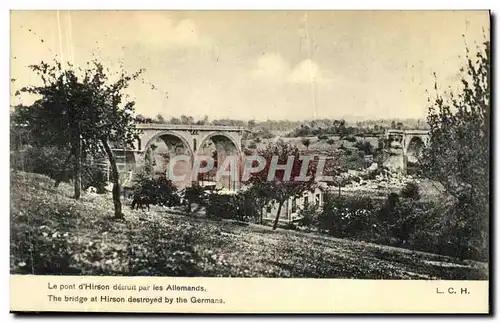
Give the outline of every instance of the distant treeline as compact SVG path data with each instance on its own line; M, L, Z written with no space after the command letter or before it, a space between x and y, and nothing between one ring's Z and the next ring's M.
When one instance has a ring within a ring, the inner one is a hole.
M212 125L235 126L245 127L251 131L250 137L259 138L272 138L278 135L290 137L302 137L324 135L334 135L375 134L383 133L387 129L424 129L427 125L425 121L420 119L388 120L371 120L352 122L347 121L343 119L338 120L334 119L323 119L298 121L282 120L273 120L259 121L253 120L221 119L209 120L208 115L201 119L197 120L193 117L184 115L177 117L166 118L159 113L155 118L146 117L142 115L137 115L136 122L141 123L154 123L180 125Z

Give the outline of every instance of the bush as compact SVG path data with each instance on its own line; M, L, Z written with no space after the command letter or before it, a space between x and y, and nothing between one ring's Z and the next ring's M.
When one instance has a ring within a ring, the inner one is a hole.
M12 154L11 161L14 168L18 170L45 175L57 181L67 182L72 178L71 165L71 161L68 157L68 152L65 151L56 147L46 146L48 147L28 147L25 151L13 152Z
M392 236L398 245L411 245L410 237L415 231L416 227L416 223L424 217L425 211L422 204L410 199L406 200L400 200L392 210L392 218L389 223Z
M401 193L401 197L415 200L419 200L421 197L420 188L417 183L413 182L409 182L402 188Z
M200 262L200 258L197 254L193 247L195 241L198 235L193 229L186 227L173 231L167 230L156 222L147 222L137 233L129 232L129 243L127 249L127 258L130 260L127 268L130 273L134 275L147 276L157 275L166 276L176 276L187 277L196 276L200 274L196 264Z
M337 197L329 196L325 201L322 212L319 217L319 230L328 232L331 235L340 237L361 238L365 238L371 234L374 221L375 211L375 206L372 200L367 197Z
M364 152L365 155L372 155L374 150L374 148L370 142L368 141L356 141L356 142L354 145L357 149L363 152Z
M206 212L208 217L231 219L246 222L253 220L259 223L261 216L261 205L259 205L259 200L254 196L252 190L247 191L234 195L222 195L214 192L208 196L208 200Z
M186 204L187 212L191 213L191 206L193 203L198 204L199 207L204 206L207 204L207 194L204 188L197 183L194 183L190 186L185 188L183 196L185 200Z
M17 205L11 209L11 240L10 244L11 266L13 272L21 274L79 274L73 258L75 251L73 244L75 237L69 235L68 231L75 228L75 219L70 205L57 208L50 204L47 204L43 201L31 199L28 209Z
M238 196L228 195L224 195L213 193L208 196L208 201L207 205L206 214L209 217L229 219L238 219L238 220L242 217L239 210L240 206L240 202Z
M305 137L301 139L301 143L307 148L310 146L311 142L312 141L308 138L305 138Z
M319 214L319 209L317 205L315 204L309 204L304 208L299 210L298 215L301 218L296 223L300 226L306 227L308 231L313 227L317 227L318 226Z
M152 177L141 174L139 175L133 188L133 192L134 196L142 196L147 197L150 202L155 205L166 206L176 206L180 204L180 198L177 193L177 189L169 179L163 174L159 176Z
M106 188L107 180L106 175L102 169L96 166L84 166L82 174L82 189L87 190L91 186L96 188L98 194L104 194L106 191L105 186Z
M249 143L248 148L251 149L256 149L257 147L257 145L255 141L253 141Z

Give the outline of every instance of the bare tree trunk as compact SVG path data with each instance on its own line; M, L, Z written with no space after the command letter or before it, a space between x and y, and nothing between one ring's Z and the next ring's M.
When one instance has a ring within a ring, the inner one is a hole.
M273 226L273 230L276 230L278 226L278 223L282 207L284 203L284 201L280 201L278 207L277 213Z
M73 147L74 159L73 168L74 172L73 176L74 188L74 198L78 200L80 198L81 194L81 175L82 171L81 162L81 142L79 134L78 134L74 136L77 138L75 139L74 140Z
M67 171L66 166L69 162L71 158L72 155L71 152L70 152L62 166L64 168L59 172L58 177L58 179L57 177L54 184L54 188L56 188L59 186L60 182L64 180L64 177Z
M122 212L122 207L120 199L120 192L119 175L115 157L106 139L102 139L101 141L103 145L108 156L112 172L113 182L112 196L113 200L115 214L115 218L122 218L125 216Z

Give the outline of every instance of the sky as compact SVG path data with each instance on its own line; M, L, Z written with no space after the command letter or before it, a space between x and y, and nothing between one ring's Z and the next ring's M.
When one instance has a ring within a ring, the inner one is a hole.
M427 115L429 94L425 92L433 89L435 72L439 86L457 88L460 79L459 68L464 65L465 42L473 49L489 37L489 13L484 11L205 11L11 11L11 78L16 80L11 85L11 105L29 100L12 94L21 87L39 82L38 76L28 69L28 65L57 58L82 67L95 56L113 71L117 71L121 60L127 72L132 72L144 68L143 81L133 82L127 92L135 100L137 113L153 117L160 113L167 118L190 114L197 119L207 115L211 119L228 118L250 120L282 119L297 120L324 118L421 118Z

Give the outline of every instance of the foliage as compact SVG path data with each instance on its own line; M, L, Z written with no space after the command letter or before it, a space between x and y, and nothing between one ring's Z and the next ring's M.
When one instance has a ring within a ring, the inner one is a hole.
M356 141L356 144L355 142L354 147L358 148L358 150L362 151L366 154L364 155L372 155L374 150L373 146L372 145L369 141L365 141Z
M346 139L345 140L352 143L357 142L357 140L355 136L348 136L344 138Z
M85 69L75 67L71 65L64 66L56 60L52 65L45 62L29 66L42 80L42 85L22 88L21 92L32 94L39 97L31 107L21 107L17 116L16 122L25 125L35 139L44 145L50 144L69 151L73 161L73 174L75 190L75 198L80 198L82 162L87 155L95 156L104 153L108 156L115 181L113 191L115 211L115 216L119 217L123 216L121 210L119 177L115 159L110 146L110 142L119 143L132 148L137 137L138 133L134 125L134 101L123 102L126 98L124 92L131 81L137 79L143 70L128 76L123 70L118 73L117 80L111 80L111 73L99 62L95 60L88 63Z
M207 204L207 193L203 187L197 183L192 183L192 185L185 188L184 191L183 197L185 201L187 210L187 212L191 213L191 205L196 203L199 207Z
M71 173L68 161L68 154L63 150L55 146L47 146L43 147L34 146L28 147L20 151L14 151L11 155L11 167L19 170L46 175L55 180L68 181L71 177Z
M423 150L422 166L423 174L428 177L441 183L446 190L455 200L452 204L460 208L454 207L445 214L445 221L451 225L450 230L454 230L458 236L477 242L477 246L484 248L483 253L487 252L487 240L489 205L490 167L489 163L490 157L490 79L491 75L490 50L490 41L485 41L482 48L477 47L477 53L472 56L467 47L466 54L466 66L461 69L462 75L462 89L457 93L450 92L441 95L436 81L435 86L436 98L430 102L428 117L430 140L428 147Z
M11 153L11 167L17 170L45 175L49 177L55 181L55 186L62 182L69 183L73 178L73 173L70 164L71 156L59 148L54 146L30 146L21 151L15 151ZM102 169L90 163L84 163L82 171L82 187L85 191L90 186L97 188L97 193L101 194L105 192L106 181L106 177Z
M311 190L314 186L315 164L310 162L305 176L310 176L309 180L296 180L300 175L302 164L298 147L282 142L276 143L271 143L264 149L258 151L258 154L263 157L266 162L262 171L256 173L252 173L247 183L252 186L257 195L269 201L275 200L278 204L278 211L273 225L273 229L277 228L282 205L288 198L297 197L307 190ZM290 178L285 178L285 171L281 170L276 171L275 174L270 174L271 160L276 160L278 165L285 165L290 159L291 165Z
M231 219L239 221L247 222L252 220L257 223L261 222L262 210L265 204L265 199L257 195L254 189L251 188L247 190L233 195L220 194L216 191L212 192L208 195L208 201L206 209L206 213L208 217L215 218Z
M154 167L156 165L154 155L154 149L151 147L150 147L146 150L144 160L144 170L145 174L150 175L148 176L153 176L155 172Z
M166 175L162 174L159 176L148 176L144 174L139 174L135 181L133 188L134 196L142 196L147 198L151 203L151 204L163 206L176 206L180 204L180 197L177 193L177 189L171 180L167 179Z
M183 216L153 210L146 221L140 221L141 212L125 209L126 218L109 222L111 202L102 196L84 196L78 201L68 198L71 188L63 183L58 189L52 189L52 181L44 176L25 173L12 174L10 269L11 274L27 274L141 276L267 277L383 279L488 279L487 264L459 261L448 257L410 252L399 249L317 235L306 235L283 230L276 231L260 226L241 226L231 222L202 219L189 219Z
M353 198L332 196L328 196L326 200L319 218L319 230L328 232L331 235L341 237L362 238L372 231L372 223L375 223L374 218L375 214L373 201L369 198L365 197Z
M418 184L414 182L409 182L402 188L400 196L404 198L409 198L415 200L419 200L421 197L420 188Z
M302 138L301 142L306 148L310 148L309 147L311 143L311 140L308 138Z
M300 219L297 221L297 225L306 227L308 231L310 231L312 227L317 227L319 219L320 210L318 205L316 204L308 204L303 208L299 210L298 215Z
M256 149L257 147L257 145L255 141L252 141L248 146L249 149Z

